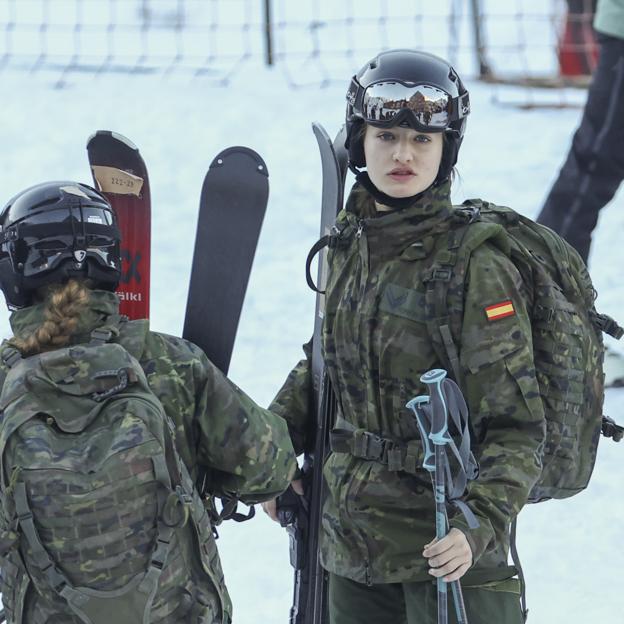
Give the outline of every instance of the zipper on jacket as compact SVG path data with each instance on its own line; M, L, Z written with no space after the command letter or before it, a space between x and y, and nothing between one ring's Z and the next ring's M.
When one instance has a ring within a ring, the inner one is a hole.
M366 230L365 220L361 219L358 222L358 228L355 235L355 238L357 242L361 266L360 283L358 291L358 297L360 305L364 301L364 297L369 277L370 262L368 241L366 236L363 236Z
M365 582L368 587L370 587L373 585L370 570L370 565L368 560L365 560Z
M358 228L355 235L357 239L360 239L365 228L365 222L363 219L359 219L361 220L358 220Z

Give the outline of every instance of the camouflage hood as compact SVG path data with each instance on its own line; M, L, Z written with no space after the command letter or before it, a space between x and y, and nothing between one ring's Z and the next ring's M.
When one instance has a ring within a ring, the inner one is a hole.
M416 240L421 239L435 230L452 215L453 209L450 199L450 181L436 187L432 187L412 205L407 208L385 212L377 212L373 198L360 184L355 184L350 194L344 211L340 213L336 224L339 229L349 226L356 232L366 230L368 247L371 253L379 253L386 258L395 257Z
M73 342L81 342L87 339L91 331L104 324L109 316L119 314L119 300L116 294L108 291L98 290L92 290L90 294L89 302L81 314ZM9 318L12 331L17 336L23 336L27 335L37 328L46 320L45 313L45 306L42 302L32 306L14 311Z

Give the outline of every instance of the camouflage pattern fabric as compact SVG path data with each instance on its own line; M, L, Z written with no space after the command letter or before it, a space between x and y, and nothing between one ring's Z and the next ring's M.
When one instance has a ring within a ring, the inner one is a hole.
M325 569L363 584L396 583L430 580L421 549L435 534L434 501L428 474L421 469L422 453L416 421L405 405L412 397L426 392L418 377L431 368L443 367L427 328L426 289L428 258L459 216L449 201L449 183L428 191L415 205L403 210L376 215L372 198L357 185L335 223L341 235L328 255L329 269L323 337L324 357L339 404L338 430L353 432L352 452L332 452L323 468L329 493L323 513L321 555ZM469 485L465 500L480 522L479 529L469 529L462 516L451 516L450 524L466 533L475 563L462 580L471 585L508 578L516 571L507 564L509 524L522 507L541 470L541 454L545 436L544 415L534 368L531 328L522 278L509 258L499 247L485 242L472 253L466 279L459 359L473 432L473 450L480 465L480 477ZM307 358L296 366L270 407L289 421L289 427L297 452L308 444L312 413L309 409L310 375L308 347ZM512 301L514 314L488 321L486 308Z
M209 469L209 493L233 496L250 503L271 498L285 489L292 478L296 464L286 425L283 420L258 406L220 373L197 347L183 340L149 331L147 321L123 323L117 339L139 362L151 389L161 402L174 427L176 449L188 470L188 483L195 480L200 465ZM172 554L160 576L157 594L150 613L150 622L177 622L226 623L231 621L231 605L227 593L206 505L195 496L191 509L199 528L199 538L188 532L174 531ZM73 579L103 590L118 585L123 579L105 577L104 568L113 561L123 568L123 574L131 575L143 562L124 558L125 553L110 552L94 538L88 550L89 535L79 535L81 523L61 516L70 512L76 519L81 517L81 503L77 502L71 510L64 503L63 478L38 482L38 497L29 496L30 506L51 505L59 515L57 524L50 518L50 526L38 527L42 540L61 553L67 545L67 561L64 556L57 563L62 571L73 574ZM47 622L79 624L81 620L69 613L62 600L36 590L24 569L24 561L17 553L18 539L10 508L4 499L2 508L0 546L5 555L1 560L3 598L8 622L42 623ZM92 291L90 309L82 316L77 343L88 341L90 332L118 313L118 299L112 292ZM151 525L142 528L137 542L127 544L127 550L138 549L154 535L153 510L158 497L153 484L146 481L145 487L137 485L134 515L150 519ZM41 305L12 313L11 322L15 334L24 334L42 321ZM124 467L128 475L112 475L102 488L114 491L118 481L147 474L139 452L131 450ZM115 505L112 499L107 512L92 513L99 526L95 533L106 530L102 521L123 525L122 519L115 517ZM59 460L71 461L79 445ZM83 551L70 553L73 543L82 544ZM140 431L133 426L127 434L135 438ZM82 572L73 565L74 560L82 566ZM3 367L2 383L7 372Z
M441 323L447 322L458 337L463 315L463 292L466 270L475 248L487 241L500 246L510 257L523 276L531 319L534 363L546 420L547 436L542 458L543 469L529 496L529 502L566 498L575 495L587 487L595 463L602 424L604 390L602 330L616 336L622 331L611 318L597 313L594 306L596 294L586 267L577 251L551 230L520 215L509 208L477 200L467 200L463 206L479 208L469 224L457 225L438 245L431 264L439 270L447 267L451 278L441 283L429 283L428 303L432 309L430 333L435 337ZM442 311L442 319L435 318L435 309ZM497 309L504 314L509 305Z

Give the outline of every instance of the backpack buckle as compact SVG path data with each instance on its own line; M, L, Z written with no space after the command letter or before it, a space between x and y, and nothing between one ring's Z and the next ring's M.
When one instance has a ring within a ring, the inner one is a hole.
M592 314L595 325L603 332L619 340L624 336L624 330L614 319L607 315L596 312L593 316Z
M16 363L22 359L21 353L16 348L9 347L4 350L2 354L2 361L8 368L12 368Z
M601 430L603 435L608 438L612 438L615 443L621 441L624 436L624 427L619 425L611 418L607 416L603 415L602 420Z
M371 460L379 460L384 456L386 440L378 435L368 431L362 430L355 430L353 437L353 456Z
M331 228L328 240L328 247L331 249L348 246L349 242L349 238L343 235L351 227L347 225L341 229L335 225Z
M170 492L162 511L161 519L167 528L180 528L186 525L189 518L191 505L193 501L192 496L185 491L180 485L177 485L174 491Z
M480 220L481 215L481 211L479 206L474 205L470 204L465 204L461 206L456 208L454 213L459 219L463 221L467 224L471 224L475 222Z
M30 510L31 509L27 509L27 510L21 513L17 513L16 515L17 519L20 524L24 522L31 521L33 520L33 515Z
M430 278L431 281L441 281L446 282L450 281L452 276L452 272L450 268L446 267L437 267L432 270Z
M110 341L113 334L111 330L103 328L97 328L92 331L90 335L92 343L97 344L104 344Z

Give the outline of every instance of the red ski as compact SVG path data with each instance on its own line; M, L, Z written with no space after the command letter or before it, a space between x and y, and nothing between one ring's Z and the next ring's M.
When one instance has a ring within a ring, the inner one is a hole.
M87 150L93 178L96 188L105 194L116 213L122 237L122 277L117 292L121 301L121 313L132 319L149 318L151 215L150 193L147 169L138 149L130 140L115 132L100 130L90 137L87 144Z

